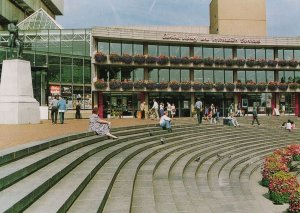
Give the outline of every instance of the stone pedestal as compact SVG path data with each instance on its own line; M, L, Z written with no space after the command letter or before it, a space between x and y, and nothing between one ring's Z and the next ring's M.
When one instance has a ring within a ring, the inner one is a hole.
M2 67L2 72L0 88L0 124L35 124L40 123L40 117L39 104L33 96L33 92L31 70L30 62L17 59L12 60L4 60Z

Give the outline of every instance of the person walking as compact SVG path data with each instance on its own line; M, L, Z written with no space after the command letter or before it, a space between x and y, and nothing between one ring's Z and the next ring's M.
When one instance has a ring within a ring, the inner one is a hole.
M80 119L81 118L81 114L80 113L81 107L79 101L78 101L76 105L76 110L75 119Z
M145 103L146 105L145 101L143 102L142 102L140 106L141 114L141 119L145 119Z
M153 100L153 105L151 109L155 111L156 119L159 119L158 108L159 107L157 102L154 98Z
M50 105L51 107L51 114L52 124L57 124L58 107L58 101L56 96L54 96L54 98L51 103Z
M176 108L174 103L172 103L171 108L171 115L173 119L176 113Z
M115 139L119 138L110 133L111 124L112 123L101 119L100 119L97 113L98 113L98 108L96 107L92 109L92 114L89 119L89 131L93 131L97 133L99 135L105 135L111 138Z
M196 111L198 124L201 124L202 122L203 113L202 110L202 102L199 98L195 104L195 109Z
M167 107L168 117L171 117L171 112L172 110L171 105L168 101L167 103Z
M164 103L161 102L159 108L160 116L161 118L164 114Z
M65 123L64 122L64 113L66 112L67 108L66 102L64 98L60 96L59 98L58 105L58 109L60 121L61 124Z
M258 122L258 118L257 107L254 107L253 110L253 116L252 125L254 125L254 121L256 120L257 124L260 125L259 120Z

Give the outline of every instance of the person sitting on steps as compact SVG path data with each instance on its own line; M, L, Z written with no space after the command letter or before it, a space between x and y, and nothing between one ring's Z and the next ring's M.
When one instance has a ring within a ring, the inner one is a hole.
M165 111L163 116L161 117L160 121L160 125L163 129L167 129L169 131L167 132L172 132L171 123L171 119L172 118L168 117L168 113L169 112Z

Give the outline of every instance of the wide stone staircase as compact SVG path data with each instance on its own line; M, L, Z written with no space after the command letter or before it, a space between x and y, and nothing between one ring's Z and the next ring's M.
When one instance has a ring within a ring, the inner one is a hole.
M260 185L261 175L260 175L262 159L276 148L284 147L288 144L299 143L300 137L300 131L289 132L280 128L280 124L287 118L261 118L261 126L251 126L251 117L242 117L237 119L241 123L241 127L234 128L220 124L212 125L205 122L201 125L196 125L194 119L176 119L172 133L168 133L155 125L134 126L113 129L113 134L117 135L120 139L113 140L87 132L62 137L41 142L32 143L1 151L0 156L0 212L35 212L39 213L56 212L111 212L115 213L130 212L136 213L175 212L252 212L283 212L287 209L287 205L277 206L267 199L267 189Z

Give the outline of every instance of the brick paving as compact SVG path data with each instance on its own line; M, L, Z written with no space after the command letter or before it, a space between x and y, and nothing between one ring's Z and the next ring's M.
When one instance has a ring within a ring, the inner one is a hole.
M31 142L44 140L49 138L61 136L69 134L87 131L88 127L88 119L67 119L63 125L59 124L53 125L50 120L42 120L40 124L12 125L4 125L0 124L0 150L3 149L9 148L14 146ZM151 120L147 119L145 120L134 118L127 118L125 119L110 119L112 124L112 128L117 127L140 125L155 124L159 122L156 120Z

